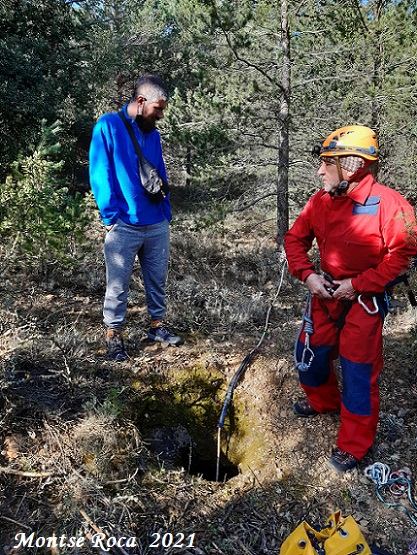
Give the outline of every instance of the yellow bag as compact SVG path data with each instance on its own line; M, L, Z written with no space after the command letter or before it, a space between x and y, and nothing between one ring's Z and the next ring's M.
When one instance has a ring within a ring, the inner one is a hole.
M280 555L373 555L363 535L353 517L349 516L345 518L341 517L340 511L337 511L328 519L325 526L319 531L316 530L304 521L299 525L283 543L280 551Z

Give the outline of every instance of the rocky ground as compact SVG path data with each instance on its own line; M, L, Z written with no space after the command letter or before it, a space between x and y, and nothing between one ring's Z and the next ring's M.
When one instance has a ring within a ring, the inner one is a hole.
M18 270L2 282L0 290L0 424L0 547L7 555L32 553L211 554L277 554L284 540L302 519L321 525L338 508L344 516L353 515L369 543L374 543L397 555L407 553L407 547L417 536L417 511L412 512L414 523L403 510L387 506L376 497L375 486L364 474L364 469L378 460L395 470L408 467L415 478L417 471L416 309L407 306L389 314L384 331L386 365L381 380L381 415L376 444L357 470L342 477L331 472L325 464L337 436L338 414L297 419L290 408L300 394L292 359L292 344L301 320L305 291L285 273L280 284L282 265L271 240L247 231L205 234L198 240L179 226L173 229L173 258L170 281L171 322L186 340L177 348L151 344L145 340L146 321L139 273L134 276L126 335L131 360L123 364L105 361L101 327L102 265L98 253L91 253L84 271L42 280ZM247 354L259 345L237 386L221 435L221 481L216 481L217 424L230 380ZM41 538L61 537L61 545L46 547ZM386 493L386 501L405 504L407 499ZM161 456L161 436L173 448ZM33 532L33 543L15 548L24 533L27 542ZM269 323L263 342L259 343L270 306ZM184 444L171 443L179 434Z

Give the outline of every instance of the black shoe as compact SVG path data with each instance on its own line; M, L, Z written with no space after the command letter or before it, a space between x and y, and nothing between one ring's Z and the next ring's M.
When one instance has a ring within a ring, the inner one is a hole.
M182 342L182 338L178 336L171 332L167 328L160 326L156 328L151 327L148 334L148 338L151 340L163 343L167 343L171 345L176 345Z
M121 330L107 330L106 335L107 359L113 361L120 362L124 361L129 358L126 352L124 347L124 343Z
M305 399L294 404L293 408L294 412L297 416L304 417L310 417L319 414L316 410L312 408L307 399Z
M347 452L343 451L336 447L333 451L328 463L330 467L340 473L342 473L356 468L359 462L357 458Z

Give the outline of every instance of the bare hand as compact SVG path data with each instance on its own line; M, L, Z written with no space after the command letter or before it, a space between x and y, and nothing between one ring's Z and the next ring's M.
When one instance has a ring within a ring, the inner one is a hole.
M348 279L338 280L334 280L333 284L339 286L335 290L332 296L338 300L347 300L352 301L356 299L359 293L352 287L352 283L350 278Z
M324 299L332 299L332 294L328 291L333 288L333 284L322 276L314 273L309 275L305 281L306 284L311 293L319 298Z

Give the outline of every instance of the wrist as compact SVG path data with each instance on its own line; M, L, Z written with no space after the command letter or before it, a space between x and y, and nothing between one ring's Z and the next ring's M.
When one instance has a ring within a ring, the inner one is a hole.
M311 276L317 275L313 272L312 272L308 274L303 280L306 285L308 281Z

